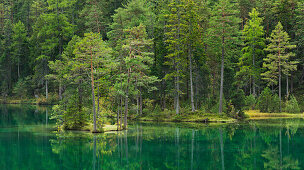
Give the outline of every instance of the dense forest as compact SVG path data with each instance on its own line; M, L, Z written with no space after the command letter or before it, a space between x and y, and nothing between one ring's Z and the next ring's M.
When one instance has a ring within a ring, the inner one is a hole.
M117 123L126 128L127 120L130 115L137 116L159 112L171 112L177 115L194 112L209 113L223 113L236 118L243 117L243 109L258 109L264 112L299 112L304 110L304 57L304 0L299 0L0 0L0 92L3 99L11 98L30 99L36 98L39 103L58 103L54 107L54 117L68 129L86 126L87 122L94 122L94 131L103 121L104 116L118 116Z

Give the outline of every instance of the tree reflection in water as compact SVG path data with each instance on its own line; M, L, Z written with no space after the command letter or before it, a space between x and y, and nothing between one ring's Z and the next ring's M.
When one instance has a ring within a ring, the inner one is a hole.
M0 162L1 169L48 169L52 170L65 169L172 169L267 169L304 169L304 140L303 136L304 124L303 119L291 119L260 121L254 121L243 123L213 125L199 124L142 123L131 124L129 131L116 132L105 134L93 134L85 132L70 132L54 133L50 128L54 126L48 118L52 114L46 108L1 106L0 111L0 154L4 155Z

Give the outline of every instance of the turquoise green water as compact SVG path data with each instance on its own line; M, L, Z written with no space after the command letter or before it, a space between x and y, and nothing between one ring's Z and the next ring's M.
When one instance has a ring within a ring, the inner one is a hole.
M50 110L28 106L11 106L1 105L0 110L0 169L8 170L21 169L48 169L52 170L67 169L80 170L92 169L196 169L304 169L304 121L299 119L263 121L254 121L236 124L222 125L188 124L177 124L135 123L131 125L129 130L124 132L93 135L89 133L75 132L55 133L51 131L52 123L48 118Z

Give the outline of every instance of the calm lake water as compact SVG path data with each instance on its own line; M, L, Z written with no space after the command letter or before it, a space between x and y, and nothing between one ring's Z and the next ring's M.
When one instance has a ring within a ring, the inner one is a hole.
M51 129L53 122L49 120L50 109L24 105L20 106L0 105L0 169L8 170L23 169L51 169L71 169L75 170L110 169L204 169L304 169L304 121L300 119L286 119L266 121L253 121L235 124L216 125L196 124L179 124L135 123L129 126L129 130L124 132L93 135L89 133L77 132L53 133Z

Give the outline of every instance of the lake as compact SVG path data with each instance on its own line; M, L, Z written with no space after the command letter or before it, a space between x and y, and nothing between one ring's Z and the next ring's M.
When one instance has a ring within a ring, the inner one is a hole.
M48 169L69 169L78 170L105 169L199 169L304 169L304 121L300 119L257 120L230 124L194 124L154 123L131 123L128 131L94 135L86 132L69 132L57 133L52 130L54 123L50 118L50 108L46 108L24 105L0 105L0 156L0 166L2 170L29 169L33 170Z

